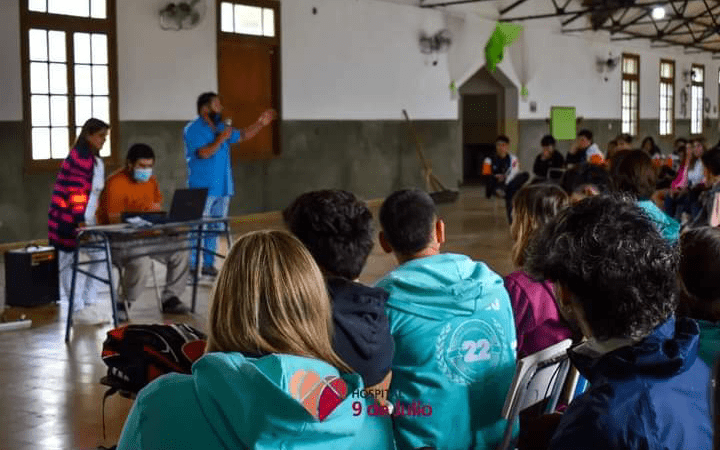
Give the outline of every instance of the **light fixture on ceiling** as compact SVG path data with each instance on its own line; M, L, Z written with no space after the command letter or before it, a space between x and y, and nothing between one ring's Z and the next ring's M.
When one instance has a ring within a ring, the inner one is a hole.
M666 13L665 9L663 7L657 6L652 9L651 15L654 20L660 20L664 18Z

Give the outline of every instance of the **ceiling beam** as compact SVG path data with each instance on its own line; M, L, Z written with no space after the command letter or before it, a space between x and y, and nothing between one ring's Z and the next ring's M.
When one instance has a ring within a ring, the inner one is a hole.
M548 13L515 17L508 17L500 18L500 21L509 22L530 20L548 18L563 16L573 16L578 14L582 15L599 12L608 12L615 11L626 8L651 8L663 4L671 3L671 1L657 1L655 2L639 2L627 7L609 6L592 7L579 10L569 11L557 11L554 13ZM689 0L692 1L703 1L701 0ZM705 15L705 11L704 13L699 16Z
M528 0L516 0L515 2L499 11L500 15L502 15L510 11L523 3L524 3Z
M425 4L423 0L421 0L422 2L420 5L421 8L429 8L442 7L461 4L476 3L490 1L494 0L452 0L439 3L429 4Z

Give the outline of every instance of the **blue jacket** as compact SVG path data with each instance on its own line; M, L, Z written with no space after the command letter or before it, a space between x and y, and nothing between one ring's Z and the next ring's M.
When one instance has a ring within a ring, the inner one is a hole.
M683 318L670 318L639 343L620 348L595 359L571 350L569 354L572 361L591 386L586 392L572 402L563 416L550 444L550 450L582 449L587 450L668 450L711 449L713 431L710 406L710 392L711 372L707 365L697 357L699 330L695 321Z
M663 238L674 243L679 239L681 224L665 213L650 200L641 200L636 203L652 221L655 225Z
M241 449L273 450L278 449L314 450L327 449L372 449L391 450L393 446L390 417L368 416L368 400L358 394L363 388L361 377L356 374L343 375L325 362L298 356L274 354L258 358L248 358L239 353L210 353L193 364L192 375L176 374L166 375L152 382L139 393L121 434L118 450ZM345 389L347 397L337 403L333 394ZM317 418L320 411L329 414L321 420Z
M218 134L223 131L226 125L222 123L218 124L216 133L201 117L197 117L196 119L188 123L184 130L185 154L188 167L188 187L193 188L208 188L208 196L234 196L234 183L231 163L230 144L235 143L243 138L243 132L234 129L230 138L220 145L219 149L209 158L199 158L197 154L198 150L212 143Z
M399 450L431 446L437 449L494 449L501 439L506 422L499 416L515 370L516 335L514 321L508 294L501 278L483 263L472 261L468 256L453 254L439 254L410 261L396 268L376 284L389 292L387 311L395 344L390 397L395 405L394 417L395 437ZM430 415L411 414L425 405L432 409Z

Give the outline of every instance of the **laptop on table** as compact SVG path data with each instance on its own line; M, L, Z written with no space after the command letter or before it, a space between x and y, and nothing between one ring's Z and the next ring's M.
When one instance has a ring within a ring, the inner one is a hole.
M144 212L133 212L131 211L122 213L122 221L127 223L129 218L138 217L153 224L160 224L191 221L201 219L204 211L208 193L208 189L204 188L200 189L178 189L174 193L169 213L164 211Z

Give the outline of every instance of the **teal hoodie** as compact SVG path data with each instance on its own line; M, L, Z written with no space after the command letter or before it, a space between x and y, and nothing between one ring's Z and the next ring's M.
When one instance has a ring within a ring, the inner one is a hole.
M117 450L232 449L295 449L300 450L331 449L390 449L394 447L389 416L367 416L369 400L358 393L363 389L361 377L356 374L341 375L335 368L319 360L296 356L275 354L257 358L247 358L239 353L210 353L193 364L191 375L177 374L166 375L151 383L140 392L125 424ZM333 401L332 394L346 388L347 395L343 400ZM328 377L336 389L323 389L328 385L321 382ZM317 419L318 409L327 414L322 420Z
M512 309L502 278L480 262L475 262L465 255L442 254L409 261L392 271L376 284L390 293L386 308L396 348L389 396L395 405L394 417L395 437L398 448L403 450L429 446L440 449L494 449L501 440L506 421L500 418L502 407L515 371L516 335ZM431 407L430 415L417 414L418 408L424 413L428 412Z
M649 200L638 200L637 204L653 222L656 226L663 238L674 243L679 239L681 224L674 219L666 214L654 204L656 203Z

